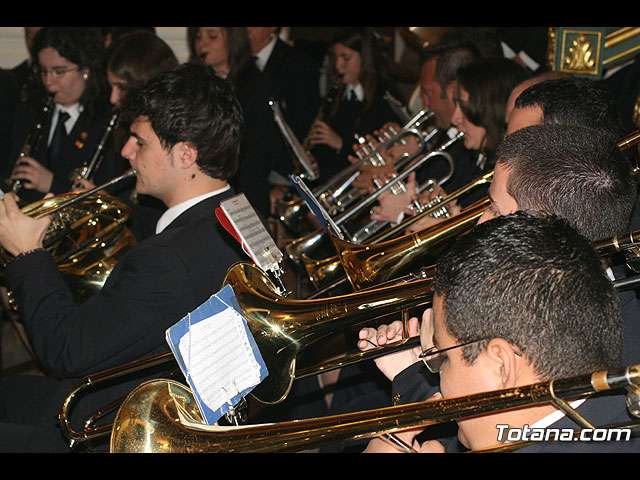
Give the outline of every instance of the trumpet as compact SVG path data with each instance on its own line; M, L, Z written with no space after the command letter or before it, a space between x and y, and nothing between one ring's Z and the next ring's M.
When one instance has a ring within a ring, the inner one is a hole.
M401 182L411 174L417 170L434 157L444 157L453 169L453 161L450 154L445 151L463 136L462 132L458 134L446 142L438 148L426 154L414 153L411 157L407 167L403 170L401 174L396 176L375 192L335 218L333 223L340 228L342 234L348 238L353 238L353 235L346 226L347 222L356 218L367 207L377 200L377 198L385 192ZM309 255L322 241L326 239L325 230L319 229L309 234L292 241L285 248L289 257L294 263L299 264L303 254Z
M587 398L597 393L625 389L629 392L627 397L631 412L638 416L638 394L640 383L640 365L629 367L540 382L528 385L450 398L415 403L346 414L269 424L225 427L220 426L195 428L184 424L181 418L188 414L194 423L203 423L192 391L183 385L169 380L153 380L142 384L130 393L116 415L110 441L110 452L115 453L242 452L246 453L275 452L297 452L351 440L374 437L502 411L550 403L576 420L582 428L597 428L568 405L567 399ZM527 446L528 441L508 445L498 444L495 451L513 450Z
M41 109L40 115L28 135L19 154L17 162L18 164L22 158L34 155L37 148L40 143L43 136L43 128L53 112L52 108L54 96L53 94L49 94ZM12 190L17 193L22 187L22 181L18 179L13 181L8 180L7 182Z
M433 117L434 113L423 109L407 122L398 133L391 127L388 131L384 130L385 139L380 138L380 144L369 152L365 145L357 151L358 161L339 172L332 177L324 184L314 189L312 193L333 217L342 211L359 198L359 194L351 188L352 183L359 174L359 167L366 162L374 162L380 158L380 153L392 145L399 142L406 142L405 137L412 135L416 137L421 148L425 147L427 142L437 133L436 129L426 136L421 130L428 120ZM296 232L300 230L301 217L308 210L302 198L298 198L290 201L281 201L276 204L277 215L284 224L292 230Z

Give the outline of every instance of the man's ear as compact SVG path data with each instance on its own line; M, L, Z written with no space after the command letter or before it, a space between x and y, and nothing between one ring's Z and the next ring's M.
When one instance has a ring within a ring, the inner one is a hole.
M522 356L517 354L515 348L506 340L499 338L494 338L489 343L486 350L487 358L490 363L493 376L497 388L511 388L517 386L521 372L520 369Z
M178 166L182 168L187 169L191 168L196 162L198 154L198 150L194 146L188 142L179 142L174 146L175 158Z

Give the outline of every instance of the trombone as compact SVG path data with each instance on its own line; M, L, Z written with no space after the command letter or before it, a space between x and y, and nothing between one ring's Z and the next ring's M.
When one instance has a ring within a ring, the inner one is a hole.
M334 237L330 238L338 251L338 256L322 260L313 260L303 254L301 262L312 284L319 289L332 288L345 281L344 272L354 288L359 289L391 278L395 275L405 272L404 265L411 265L411 256L425 254L423 249L415 248L415 244L409 243L410 247L404 253L402 248L408 245L404 242L411 237L396 237L408 227L431 213L432 208L409 218L397 225L371 238L368 244L354 245ZM454 200L476 187L488 183L492 180L493 172L492 170L464 187L444 198L438 205L442 205ZM640 247L636 246L630 248L625 248L629 267L636 272L640 271ZM634 131L616 143L618 148L623 151L630 148L640 142L640 131ZM416 242L426 241L424 245L429 253L432 241L429 237L430 229L424 229L414 233ZM633 174L637 174L640 170L635 168ZM480 201L470 208L479 206ZM398 263L393 262L400 259Z
M367 151L367 146L362 147L355 153L359 158L357 162L347 167L333 176L324 184L314 189L312 193L327 210L330 215L334 216L341 212L358 199L360 195L352 188L352 184L359 174L359 167L367 162L374 164L380 161L381 157L380 153L389 147L399 142L404 142L405 137L412 135L418 139L419 151L423 150L429 141L438 131L434 130L425 135L422 129L423 124L435 115L432 111L422 110L413 117L401 128L400 133L390 128L391 136L386 129L383 133L386 139L379 138L380 144L371 151ZM302 197L292 200L278 202L275 207L278 218L293 231L299 231L301 216L308 210ZM358 143L363 144L365 139L360 139ZM402 157L395 162L403 161Z
M319 289L331 288L346 281L347 277L341 257L351 257L352 253L360 257L364 264L355 265L354 269L366 268L370 273L374 270L379 271L382 266L379 262L374 268L374 262L386 261L383 255L379 255L377 260L372 260L373 252L380 253L376 246L383 243L394 251L399 252L392 242L395 238L399 243L411 236L418 242L427 247L427 253L432 250L434 242L428 238L437 230L440 239L450 229L454 229L459 233L474 226L468 215L479 218L488 206L488 199L481 200L468 207L457 215L444 219L436 224L410 234L404 233L406 229L415 223L429 216L474 189L487 184L492 180L493 170L473 181L423 209L421 212L406 218L397 225L380 232L369 239L369 243L360 245L338 240L333 237L334 245L339 253L335 256L321 260L310 259L306 254L302 254L301 263L312 284ZM354 272L351 283L353 287L360 282L358 274ZM372 276L368 284L378 280ZM363 252L372 252L371 257ZM455 236L447 233L449 237ZM385 278L391 278L387 274Z
M345 441L367 438L464 419L469 417L543 404L552 404L575 420L583 428L595 428L593 424L568 405L566 399L587 398L597 393L625 389L629 392L627 399L635 416L639 416L640 364L629 367L540 382L534 384L458 397L407 404L353 413L286 422L232 427L213 426L209 428L195 425L202 422L192 391L179 383L162 379L145 382L130 393L116 415L110 441L110 452L115 453L242 452L249 453L274 452L297 452ZM499 451L523 448L528 442L498 446ZM187 416L192 423L181 420Z
M431 302L431 281L436 266L425 267L419 274L410 275L364 291L337 297L315 300L290 300L281 296L271 278L254 265L242 262L235 265L230 269L224 281L225 285L231 285L270 372L266 388L260 385L250 394L262 403L278 403L285 399L294 380L315 375L381 356L419 346L419 337L408 337L396 343L351 354L339 359L306 368L296 368L295 357L298 352L310 343L334 332L337 328L353 325L402 310L406 312L410 308L424 306ZM110 381L157 366L176 364L172 352L166 352L120 366L83 378L70 389L61 408L59 419L62 432L73 446L103 437L111 431L111 425L94 425L92 420L85 422L84 430L73 430L69 418L76 400L84 391ZM637 245L624 240L635 236L631 234L622 234L596 243L596 247L603 256ZM117 401L92 417L95 419L118 408L122 401ZM176 388L187 388L176 382ZM640 232L634 232L636 237L640 236Z
M295 378L314 375L329 370L326 365L301 371L296 369L296 355L310 344L332 334L338 329L368 321L374 316L382 316L429 304L432 299L429 277L413 282L325 299L313 300L291 300L281 296L277 287L266 273L251 263L241 262L232 266L223 280L223 286L230 285L270 373L268 377L251 392L251 396L265 404L275 404L283 401L289 393ZM62 407L59 419L63 434L71 441L72 445L103 436L107 427L89 425L82 431L75 431L70 424L69 417L76 398L85 390L97 384L154 366L175 362L171 351L83 378L71 388ZM362 355L355 354L348 362L363 361ZM374 351L368 355L381 355L381 351ZM331 368L338 368L346 364L336 364Z

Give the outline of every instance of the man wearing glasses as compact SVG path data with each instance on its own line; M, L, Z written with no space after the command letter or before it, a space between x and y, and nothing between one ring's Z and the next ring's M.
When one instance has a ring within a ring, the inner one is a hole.
M480 225L463 237L439 261L433 283L434 298L433 307L423 320L420 331L421 352L419 357L430 372L439 376L440 393L433 398L449 398L514 387L619 367L621 351L621 318L617 295L592 244L563 220L517 212ZM550 404L542 404L458 420L457 442L415 441L416 431L399 434L406 442L425 452L476 450L498 445L506 430L554 428L576 430L580 428ZM624 396L609 395L574 401L570 399L571 405L597 426L629 421ZM626 441L593 442L537 442L522 451L638 451L638 439ZM366 452L388 447L384 440L371 440Z
M582 234L593 240L609 237L625 231L635 196L635 188L630 171L630 166L625 164L611 144L609 148L600 148L607 143L599 133L579 127L545 125L526 128L511 135L500 147L498 164L512 167L506 171L511 175L517 171L521 177L520 186L537 184L536 188L520 189L516 195L512 185L499 175L495 178L490 190L492 205L479 223L523 209L537 210L569 219ZM425 400L436 390L440 380L438 376L414 363L417 359L415 353L407 351L384 357L376 361L379 368L393 382L394 404ZM636 335L632 325L625 321L622 364L636 363L635 357L637 348L632 343ZM397 325L392 324L376 331L364 330L363 335L374 335L373 341L379 344L386 338L390 340ZM536 171L555 171L553 179L547 178L542 185L539 180L529 183L538 177L530 167L532 163L536 163ZM587 171L600 171L599 182L589 186ZM418 323L416 318L409 325L409 335L414 336L418 334ZM520 156L520 152L527 152L529 160L514 162L505 159ZM569 165L570 159L575 163L575 168L557 169L558 164ZM538 204L532 204L536 190L547 194L537 198ZM428 310L423 317L423 325L431 314ZM592 202L600 202L599 210L592 207ZM593 213L598 211L607 212L605 216ZM582 167L587 169L584 176L579 171ZM634 292L620 292L624 295Z

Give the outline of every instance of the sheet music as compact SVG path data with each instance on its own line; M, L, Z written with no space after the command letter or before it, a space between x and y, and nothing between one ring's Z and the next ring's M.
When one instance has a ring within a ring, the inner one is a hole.
M270 100L269 103L274 113L274 119L279 127L284 138L296 157L298 161L304 168L310 180L315 180L318 178L313 168L309 163L306 153L293 132L285 120L278 102L274 100Z
M311 211L316 217L325 231L331 230L334 235L341 239L344 239L344 235L328 213L318 201L309 188L299 176L293 175L289 175L298 192Z
M231 398L246 389L257 385L260 381L260 369L242 324L242 318L231 310L225 310L193 325L180 341L179 348L194 386L206 404L212 406L230 403Z
M244 194L240 194L220 203L220 207L235 230L240 237L243 246L256 264L259 267L265 271L270 271L279 269L279 264L282 260L283 256L273 239L249 202L246 198Z
M228 284L166 331L166 340L193 394L204 422L210 426L241 402L252 389L268 376L268 370L261 356L259 349L240 308L232 288Z

